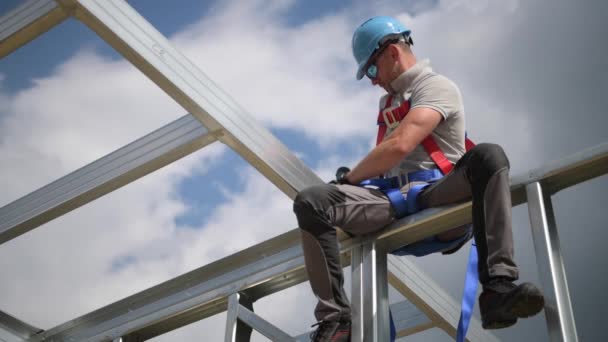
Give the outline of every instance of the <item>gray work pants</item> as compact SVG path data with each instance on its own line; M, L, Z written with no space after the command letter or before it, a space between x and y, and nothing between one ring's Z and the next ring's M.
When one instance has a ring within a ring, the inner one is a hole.
M299 193L294 202L294 210L301 230L306 269L313 292L319 300L314 314L318 320L350 320L350 303L343 289L343 277L335 225L351 235L362 235L380 230L394 220L394 212L386 196L378 190L348 185L327 185L309 187ZM501 276L514 280L518 278L518 271L513 259L513 244L511 222L511 202L509 182L509 162L501 147L493 144L479 144L464 155L449 174L425 189L418 197L418 203L424 207L432 207L472 200L472 219L479 260L478 266L480 283L484 284L494 277ZM405 194L410 187L406 185L401 190Z

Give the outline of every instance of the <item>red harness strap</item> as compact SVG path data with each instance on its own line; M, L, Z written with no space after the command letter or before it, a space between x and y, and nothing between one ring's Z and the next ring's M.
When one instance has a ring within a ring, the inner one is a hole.
M386 113L387 120L388 120L390 125L396 122L401 122L410 110L410 105L409 101L404 101L400 106ZM392 103L393 95L388 95L386 102L385 107L379 112L377 122L378 126L379 126L377 138L377 145L381 143L385 134L387 129L387 125L384 117L383 112L390 108Z
M453 165L441 150L432 135L428 135L421 143L426 151L444 175L448 174L452 169ZM380 110L377 121L378 126L377 145L381 143L387 130L387 125L383 113L391 106L393 97L394 96L388 95L384 109ZM402 121L410 110L410 105L409 101L404 101L402 105L386 113L387 119L391 125L395 122L399 122ZM475 146L475 144L465 136L465 146L467 152Z

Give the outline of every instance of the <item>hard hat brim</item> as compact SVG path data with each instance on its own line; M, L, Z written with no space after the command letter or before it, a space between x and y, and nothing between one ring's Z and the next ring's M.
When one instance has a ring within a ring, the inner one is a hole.
M361 80L363 78L364 74L364 68L366 63L362 63L359 67L357 72L356 77L357 80Z

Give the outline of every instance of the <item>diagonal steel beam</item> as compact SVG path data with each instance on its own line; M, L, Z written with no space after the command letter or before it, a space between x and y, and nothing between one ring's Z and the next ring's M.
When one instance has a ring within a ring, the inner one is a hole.
M201 122L207 129L225 133L218 138L238 153L289 197L294 198L298 192L308 186L322 183L319 177L297 158L277 139L189 60L175 49L167 39L123 0L57 0L61 5L71 9L76 18L82 21L132 63L184 108Z
M388 255L389 283L398 291L415 305L438 327L442 329L451 336L455 338L460 314L460 305L450 296L446 292L433 282L431 278L424 273L405 257L399 257L392 255ZM482 328L478 320L474 316L471 320L466 340L472 342L497 342L498 340L494 335Z
M30 0L20 6L0 17L0 58L4 57L60 23L68 17L64 9L58 6L54 0Z
M63 177L9 204L0 209L0 244L18 236L72 210L175 161L215 141L215 133L210 133L192 115L187 115L74 172Z

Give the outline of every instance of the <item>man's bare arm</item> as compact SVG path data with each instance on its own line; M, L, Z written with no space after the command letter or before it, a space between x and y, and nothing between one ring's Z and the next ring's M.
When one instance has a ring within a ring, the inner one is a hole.
M379 176L394 167L406 156L413 151L416 146L433 131L433 130L442 120L442 115L434 109L422 107L418 107L411 110L404 119L390 136L378 145L347 175L346 179L353 184L357 184L363 180Z

